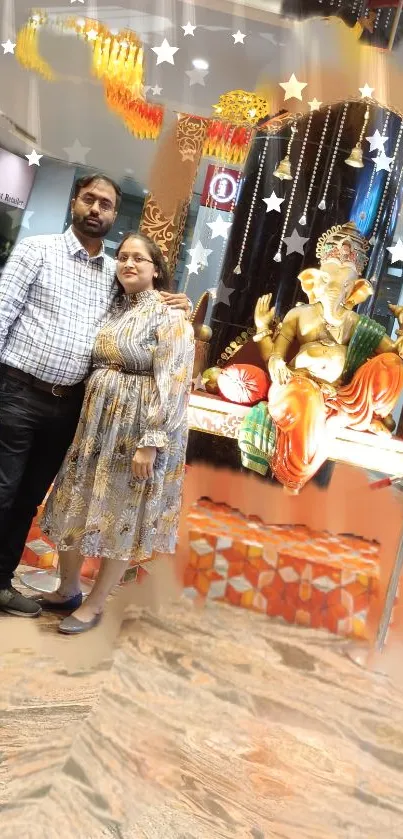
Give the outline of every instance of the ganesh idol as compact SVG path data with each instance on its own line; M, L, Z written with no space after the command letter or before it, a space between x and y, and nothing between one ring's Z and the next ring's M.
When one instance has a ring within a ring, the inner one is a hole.
M316 253L320 268L306 269L298 276L309 303L298 305L289 311L280 324L274 325L275 315L270 295L260 298L255 309L256 341L267 365L271 383L267 402L250 409L241 428L239 442L244 465L263 474L270 468L275 477L289 490L297 493L314 475L327 458L330 438L344 428L389 435L395 429L391 414L403 386L403 329L399 329L397 341L391 341L383 326L353 310L373 293L372 284L361 276L367 263L368 242L361 236L353 222L333 227L319 238ZM403 322L403 309L390 306L402 326Z

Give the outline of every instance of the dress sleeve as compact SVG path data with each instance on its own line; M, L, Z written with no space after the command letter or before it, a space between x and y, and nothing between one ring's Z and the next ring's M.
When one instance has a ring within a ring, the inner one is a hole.
M154 352L153 367L155 382L155 389L149 406L143 434L138 444L138 448L149 446L164 448L168 443L167 435L175 430L181 423L187 410L194 362L194 335L192 326L186 319L183 312L166 307L161 323L157 328L157 344Z
M32 238L28 238L15 246L3 270L0 280L0 356L5 347L9 331L19 316L26 302L30 288L37 276L42 264L42 254L41 250Z

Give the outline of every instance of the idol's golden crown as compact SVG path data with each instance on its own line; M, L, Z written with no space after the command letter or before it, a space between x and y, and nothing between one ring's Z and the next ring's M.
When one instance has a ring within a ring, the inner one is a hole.
M320 237L317 243L316 255L321 263L328 261L339 262L343 264L350 262L354 264L358 275L360 275L368 262L367 252L369 248L369 243L358 231L354 222L349 222L345 224L333 226Z

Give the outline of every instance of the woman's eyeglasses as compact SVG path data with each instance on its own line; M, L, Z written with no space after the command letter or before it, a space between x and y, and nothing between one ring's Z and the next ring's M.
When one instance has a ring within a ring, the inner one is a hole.
M140 264L144 262L149 263L154 265L153 260L148 259L139 255L133 255L135 256L124 254L119 254L117 257L117 261L121 264L126 264L130 259L136 264Z

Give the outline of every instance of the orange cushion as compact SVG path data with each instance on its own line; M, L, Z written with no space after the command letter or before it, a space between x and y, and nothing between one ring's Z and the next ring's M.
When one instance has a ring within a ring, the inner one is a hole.
M270 381L267 374L260 368L252 365L244 364L233 364L225 368L218 378L217 384L221 395L227 400L234 403L242 405L253 405L267 398Z

